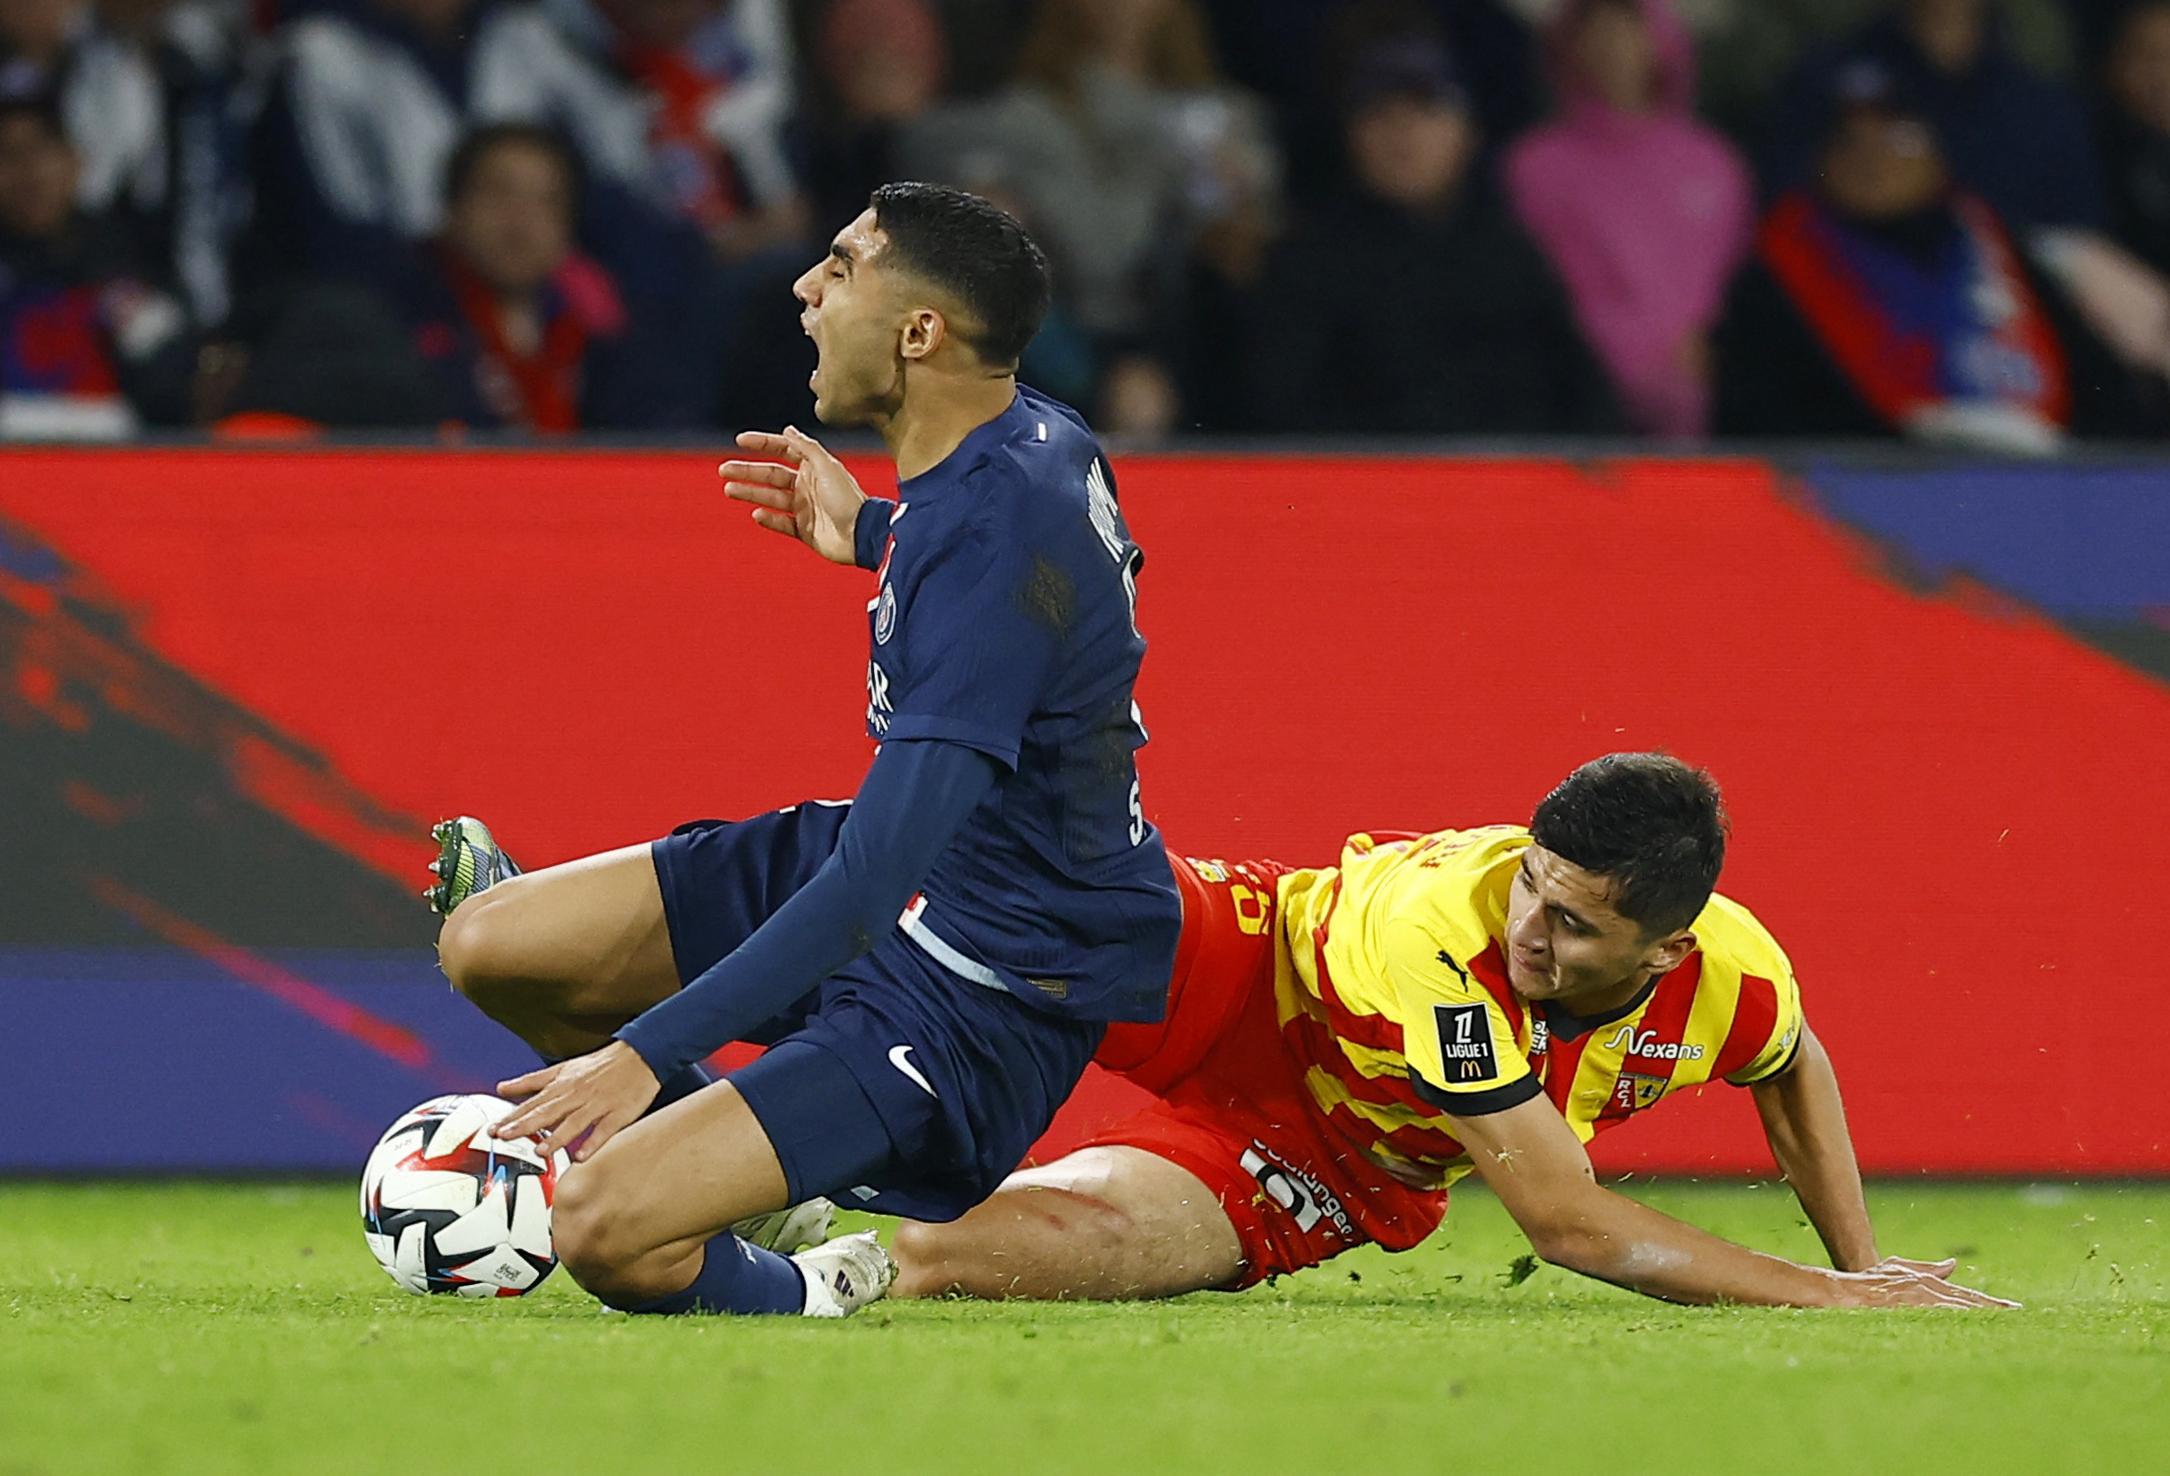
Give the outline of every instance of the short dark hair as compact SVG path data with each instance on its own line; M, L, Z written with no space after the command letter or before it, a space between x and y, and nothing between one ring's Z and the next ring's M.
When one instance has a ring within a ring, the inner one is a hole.
M915 182L883 184L869 198L877 223L901 267L955 297L976 321L965 339L984 361L1013 367L1037 332L1051 300L1050 273L1045 255L1019 221L987 200L960 189Z
M445 164L443 200L448 209L463 197L486 156L502 146L528 147L548 154L557 162L567 181L571 213L577 219L585 183L585 170L580 155L561 132L544 124L505 122L485 125L472 130L461 139Z
M0 93L0 121L19 116L31 118L54 140L68 141L63 109L58 94L49 88L22 92Z
M1722 867L1729 823L1718 786L1709 774L1663 752L1610 754L1579 767L1538 804L1531 825L1534 842L1580 868L1609 878L1616 886L1615 908L1653 938L1690 926L1708 902Z

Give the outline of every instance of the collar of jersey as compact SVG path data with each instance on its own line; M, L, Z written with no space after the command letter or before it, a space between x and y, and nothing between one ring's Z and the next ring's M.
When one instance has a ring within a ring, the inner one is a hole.
M971 431L951 453L933 466L911 478L898 482L899 496L922 498L937 490L974 462L978 457L1006 440L1013 429L1013 419L1023 406L1023 394L1017 393L1004 411Z
M1554 1040L1569 1041L1605 1025L1613 1023L1638 1011L1647 1003L1663 976L1653 979L1627 1003L1613 1009L1590 1016L1579 1016L1553 1000L1540 1002L1539 1007L1545 1019L1548 1035Z

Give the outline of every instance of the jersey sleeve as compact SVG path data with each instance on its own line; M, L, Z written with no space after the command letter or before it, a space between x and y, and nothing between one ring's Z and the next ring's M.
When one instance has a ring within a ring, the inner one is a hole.
M1735 1085L1747 1086L1774 1078L1792 1065L1801 1044L1804 1020L1797 984L1789 969L1774 969L1772 978L1749 976L1743 977L1741 1001L1721 1057L1748 1055L1747 1063L1726 1073L1724 1079Z
M855 518L853 532L855 561L858 567L872 571L880 566L898 504L893 500L869 497L862 504Z
M1412 1089L1424 1100L1455 1116L1479 1116L1511 1108L1538 1095L1542 1089L1517 1041L1514 1026L1503 1009L1430 930L1409 919L1389 919L1382 935L1382 951L1391 987L1390 1015L1401 1028Z
M896 637L902 645L901 669L892 673L893 714L883 735L886 740L923 739L963 744L1015 769L1025 731L1058 652L1064 622L1074 614L1076 591L1065 574L1045 559L1034 559L1018 539L984 527L968 527L928 558L898 613Z

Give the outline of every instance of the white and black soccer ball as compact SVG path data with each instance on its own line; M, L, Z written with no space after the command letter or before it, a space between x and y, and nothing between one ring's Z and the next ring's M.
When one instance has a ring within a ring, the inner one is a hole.
M409 1293L494 1297L522 1295L538 1286L557 1265L549 1219L557 1180L569 1162L562 1152L545 1157L530 1140L498 1140L492 1126L513 1110L513 1104L491 1095L443 1095L421 1104L394 1122L372 1151L361 1177L360 1206L366 1242L382 1268Z

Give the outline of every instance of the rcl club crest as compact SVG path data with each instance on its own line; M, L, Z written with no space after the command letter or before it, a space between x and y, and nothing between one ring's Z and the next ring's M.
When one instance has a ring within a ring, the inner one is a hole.
M1612 1104L1615 1111L1638 1111L1659 1101L1670 1086L1675 1062L1699 1060L1706 1054L1704 1045L1661 1041L1655 1029L1639 1030L1631 1023L1620 1026L1604 1043L1604 1050L1623 1050L1622 1068L1613 1091ZM1655 1072L1628 1069L1641 1064L1656 1068Z

